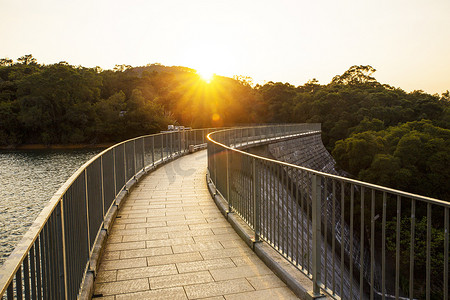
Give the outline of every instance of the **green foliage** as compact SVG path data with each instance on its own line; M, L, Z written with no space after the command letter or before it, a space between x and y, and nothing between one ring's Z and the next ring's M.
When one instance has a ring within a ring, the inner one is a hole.
M236 75L235 79L215 76L212 85L201 81L195 70L183 67L166 67L160 64L153 64L142 67L132 67L128 65L118 65L112 70L103 70L99 67L91 68L75 67L66 62L50 65L40 65L32 55L24 55L15 62L7 58L0 59L0 145L4 146L31 143L90 143L113 142L144 134L155 133L172 123L195 127L230 126L238 124L259 123L285 123L322 122L322 136L325 146L335 157L339 166L357 178L392 187L443 199L449 199L449 172L447 166L450 160L450 97L448 91L440 96L427 94L421 91L407 93L400 89L378 83L373 76L375 69L370 66L354 66L340 75L335 76L330 84L321 86L315 78L298 87L286 83L274 82L253 86L251 78Z
M411 192L441 199L450 199L450 172L447 167L450 162L450 130L432 125L431 121L422 120L391 127L377 132L369 131L353 134L347 139L338 141L332 153L339 165L353 174L357 175L358 179Z
M415 268L414 288L415 298L419 296L419 299L425 298L426 267L427 249L427 217L424 216L420 219L416 220L414 230L414 270ZM443 287L439 284L442 283L444 258L444 230L431 226L430 249L431 285L432 299L442 299L442 295ZM400 220L400 276L404 286L403 290L408 290L409 280L409 274L411 235L411 218L405 217ZM397 219L394 218L386 223L386 248L395 256L396 248L396 227Z

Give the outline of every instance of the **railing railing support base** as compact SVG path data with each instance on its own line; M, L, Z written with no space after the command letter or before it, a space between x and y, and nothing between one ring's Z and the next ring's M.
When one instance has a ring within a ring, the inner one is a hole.
M308 291L306 295L306 300L321 299L326 299L326 295L321 293L319 294L317 294L312 291Z

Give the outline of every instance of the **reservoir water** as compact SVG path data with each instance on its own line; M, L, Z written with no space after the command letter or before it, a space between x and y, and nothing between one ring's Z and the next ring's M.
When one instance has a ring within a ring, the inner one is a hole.
M82 165L93 156L102 151L102 149L80 149L75 150L33 150L11 151L0 151L0 267L11 252L45 205L62 184Z

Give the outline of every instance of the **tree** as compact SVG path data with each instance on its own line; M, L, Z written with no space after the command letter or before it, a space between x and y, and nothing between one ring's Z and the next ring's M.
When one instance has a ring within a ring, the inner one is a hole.
M371 76L376 70L369 65L363 66L364 65L356 66L356 65L351 67L341 75L336 75L332 80L331 84L354 85L370 83L372 84L378 83L376 79Z
M11 66L13 64L13 60L11 59L5 58L1 58L0 61L0 66Z
M25 55L17 59L18 61L19 62L25 65L35 65L37 64L37 60L30 54L26 55Z

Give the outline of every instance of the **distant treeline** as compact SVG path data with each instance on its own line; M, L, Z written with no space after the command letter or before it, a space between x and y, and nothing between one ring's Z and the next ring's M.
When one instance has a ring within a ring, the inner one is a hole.
M154 133L166 128L169 123L195 127L227 126L256 123L322 122L323 141L340 166L356 178L450 201L450 93L432 95L419 91L408 93L400 89L379 83L372 75L376 70L369 66L354 66L340 75L335 76L329 84L321 85L314 78L301 86L294 86L290 84L269 82L263 85L253 85L250 78L244 77L231 78L215 76L210 83L203 81L195 70L184 67L168 67L156 64L139 67L118 65L112 70L74 66L65 62L49 65L41 65L30 55L25 55L14 62L9 59L0 59L0 145L88 143L115 142L140 135Z

